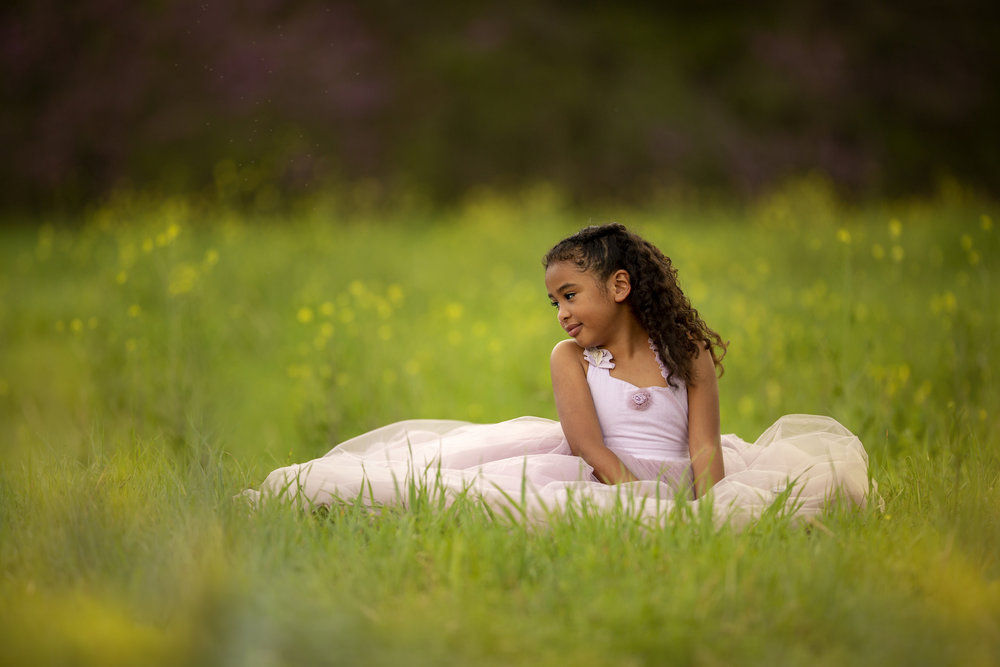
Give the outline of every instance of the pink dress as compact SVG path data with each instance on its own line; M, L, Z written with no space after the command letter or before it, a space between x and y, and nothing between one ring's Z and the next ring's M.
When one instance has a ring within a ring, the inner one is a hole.
M413 485L453 497L464 493L478 498L496 510L540 521L570 505L586 504L596 508L622 508L622 500L645 520L658 521L677 503L679 494L691 499L691 474L687 440L687 394L685 385L639 388L609 374L614 365L609 351L594 347L583 352L589 363L587 378L607 446L640 481L616 486L605 485L595 478L591 466L572 453L557 421L527 416L491 425L447 420L411 420L394 423L343 442L318 459L281 468L269 474L258 491L243 492L253 502L281 496L306 507L360 500L367 505L405 504ZM721 436L726 475L704 499L689 501L693 507L710 500L717 520L743 525L772 505L779 495L786 498L786 511L802 517L818 513L835 496L863 505L869 490L867 455L859 439L830 417L789 415L780 418L752 445L731 434Z

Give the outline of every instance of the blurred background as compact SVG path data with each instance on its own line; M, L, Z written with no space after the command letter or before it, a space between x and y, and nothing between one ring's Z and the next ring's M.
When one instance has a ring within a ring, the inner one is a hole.
M1000 664L1000 233L1000 12L984 0L778 0L675 3L508 0L504 3L272 0L1 0L0 25L0 665L585 664L649 663ZM830 414L862 438L886 511L832 512L802 531L771 517L743 538L675 523L665 531L642 531L599 518L524 533L453 509L291 515L277 504L249 516L231 497L282 465L311 460L345 439L400 419L425 418L494 422L523 415L557 417L549 375L550 349L563 335L542 285L542 252L589 221L622 220L673 257L685 293L730 346L719 391L722 429L752 440L783 413Z
M689 3L529 1L485 2L321 2L317 0L85 0L7 0L0 11L0 146L0 194L5 208L29 210L77 206L125 190L203 196L223 203L266 210L292 198L344 191L387 202L411 197L437 205L461 199L476 188L513 192L540 184L551 185L572 201L641 201L661 193L694 188L739 197L755 195L793 176L819 172L848 198L918 193L950 178L994 196L1000 188L1000 49L1000 30L994 3L978 0L942 2L867 2L844 0Z

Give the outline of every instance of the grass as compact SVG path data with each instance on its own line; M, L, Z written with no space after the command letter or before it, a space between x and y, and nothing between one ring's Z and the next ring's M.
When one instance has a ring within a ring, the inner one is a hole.
M442 511L431 498L375 516L350 506L320 517L269 505L254 514L230 498L278 466L319 456L339 440L397 419L427 417L495 421L525 414L554 417L547 374L548 351L560 337L544 294L539 257L581 221L540 195L521 202L486 199L439 218L348 215L306 210L267 222L193 208L181 201L116 203L65 224L9 225L0 236L0 663L391 664L651 664L995 664L1000 657L1000 472L996 205L953 189L926 201L842 207L820 186L805 182L742 209L659 205L614 215L653 240L674 258L684 287L707 321L732 343L721 383L723 428L752 439L784 412L813 412L837 417L865 441L886 511L833 509L809 531L772 516L741 532L686 521L649 532L623 516L580 516L539 529L489 518L471 502Z

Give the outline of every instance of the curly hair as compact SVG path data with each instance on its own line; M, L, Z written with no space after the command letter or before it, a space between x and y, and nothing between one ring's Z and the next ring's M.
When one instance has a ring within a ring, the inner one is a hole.
M670 374L670 382L676 376L688 384L692 381L694 357L698 354L698 346L708 350L721 375L723 371L722 361L727 347L718 333L708 327L683 293L677 281L677 272L670 260L654 245L617 223L587 227L556 244L543 258L545 268L555 262L571 262L584 271L593 272L602 282L622 268L628 273L632 290L627 300L638 321L648 333Z

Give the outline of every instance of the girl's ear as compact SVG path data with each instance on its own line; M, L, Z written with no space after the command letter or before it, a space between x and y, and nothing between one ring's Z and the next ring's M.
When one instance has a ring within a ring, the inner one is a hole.
M621 303L627 298L631 291L631 285L628 272L623 269L621 269L613 273L609 280L612 296L617 303Z

